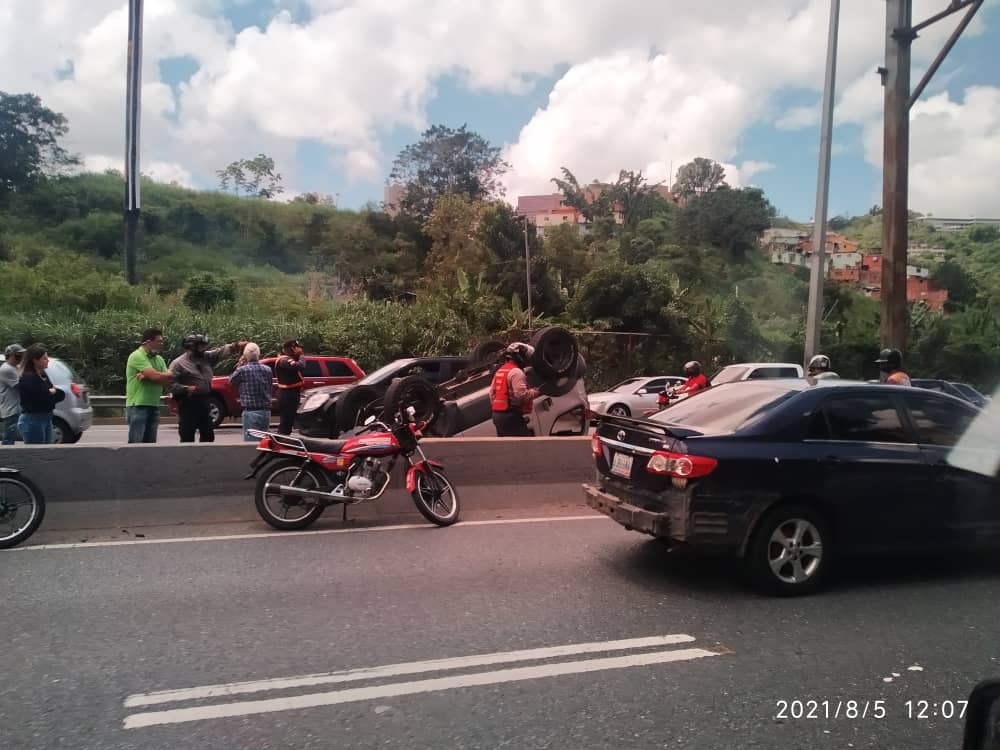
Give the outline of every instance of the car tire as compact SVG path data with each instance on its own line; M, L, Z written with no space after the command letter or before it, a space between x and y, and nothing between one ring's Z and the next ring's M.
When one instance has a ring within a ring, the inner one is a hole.
M606 413L610 416L614 416L631 417L631 411L627 405L618 403L620 404L615 404L608 408Z
M83 433L77 433L73 432L65 421L57 417L53 417L53 444L76 444L81 438Z
M547 380L552 380L569 375L577 365L577 358L579 354L578 345L573 334L564 328L557 326L549 326L539 330L532 338L531 343L535 350L531 364L542 377Z
M394 378L385 394L381 419L387 424L392 425L400 411L412 405L416 412L414 418L416 422L426 422L429 428L441 413L443 405L434 385L419 375L411 375L404 378Z
M469 365L470 369L480 366L492 364L506 347L504 342L497 340L489 340L480 343L475 346L470 354L470 360Z
M340 433L352 430L359 425L360 416L369 404L382 396L379 388L367 385L358 385L342 393L337 400L335 410L335 425Z
M209 400L209 408L212 419L213 425L216 429L220 426L228 415L228 411L223 399L217 396L212 396Z
M830 577L834 559L834 546L830 524L821 513L807 505L784 504L767 511L756 527L748 547L746 562L751 581L758 590L773 596L794 596L811 594L823 587Z
M583 376L588 368L582 355L578 355L576 367L568 375L557 378L553 380L547 380L538 386L540 392L544 395L556 398L561 397L571 392L575 388L577 383Z

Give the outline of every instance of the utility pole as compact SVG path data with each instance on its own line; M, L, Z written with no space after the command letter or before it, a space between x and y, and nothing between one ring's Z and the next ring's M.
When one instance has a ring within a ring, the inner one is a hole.
M809 361L819 351L823 316L826 232L832 139L834 99L835 92L840 0L831 0L819 152L816 204L814 217L813 252L810 280L805 341L805 363Z
M128 284L138 284L136 245L140 210L140 138L143 0L129 0L126 97L125 208L124 212L125 232L125 276Z
M983 3L983 0L951 0L946 9L914 26L912 22L912 0L887 0L886 19L886 64L878 70L885 90L884 97L883 208L881 308L880 339L882 347L905 348L907 335L907 308L908 188L910 110ZM911 46L920 31L950 15L967 8L966 14L928 69L912 94L910 90Z
M528 230L528 216L524 215L524 242L526 271L527 309L527 329L531 330L533 317L532 312L532 294L531 281L530 252Z

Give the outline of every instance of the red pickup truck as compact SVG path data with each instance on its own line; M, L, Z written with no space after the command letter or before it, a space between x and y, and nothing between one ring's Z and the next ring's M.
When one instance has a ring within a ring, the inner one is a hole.
M352 384L365 377L365 373L353 359L343 357L304 355L305 367L303 374L305 381L302 391L324 386ZM239 401L238 389L230 385L227 376L215 376L212 381L211 411L214 424L217 428L227 417L239 417L242 413L242 406ZM272 413L277 414L277 380L274 379L272 391ZM261 359L262 364L268 365L273 370L277 357ZM171 412L176 414L177 402L172 398L166 398Z

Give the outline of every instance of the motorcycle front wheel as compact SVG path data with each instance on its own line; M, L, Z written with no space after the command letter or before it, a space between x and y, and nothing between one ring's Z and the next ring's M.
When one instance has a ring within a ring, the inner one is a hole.
M442 472L433 469L417 472L415 480L415 488L411 494L418 511L430 522L440 526L450 526L459 520L460 507L458 495L451 483Z
M255 504L258 512L264 521L278 530L296 530L306 528L316 521L323 512L325 506L309 497L283 496L275 489L269 488L268 485L284 485L309 490L318 489L322 484L317 472L307 467L303 468L301 462L289 459L278 461L268 466L258 478L255 493Z
M30 537L37 529L43 520L45 512L45 503L43 493L33 482L19 475L0 474L0 549L13 547Z

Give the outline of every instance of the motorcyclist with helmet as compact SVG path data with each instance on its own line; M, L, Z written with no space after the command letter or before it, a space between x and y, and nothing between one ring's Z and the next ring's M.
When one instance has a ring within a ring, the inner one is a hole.
M683 396L689 396L709 387L708 381L702 370L700 362L693 360L684 364L683 373L687 378L686 382L680 387L666 390L659 395L657 401L660 408L665 408L671 400Z
M880 378L884 383L889 384L907 386L912 386L911 380L907 373L902 369L902 356L900 350L893 348L885 348L881 350L879 357L876 361L881 372Z
M807 366L807 375L812 378L819 379L839 378L838 374L832 371L832 364L831 360L827 355L817 354L811 358Z
M524 370L534 354L534 347L522 342L515 342L506 347L503 353L504 362L495 373L490 388L490 395L492 410L492 417L498 437L531 437L532 433L526 422L526 416L532 413L533 402L540 394L539 389L529 388Z
M198 333L190 333L183 339L185 352L171 362L168 368L176 380L170 393L178 402L178 431L181 443L194 442L195 432L200 433L200 442L214 442L214 426L210 410L212 388L213 368L218 362L230 356L235 352L242 352L247 342L243 341L208 350L208 336Z

